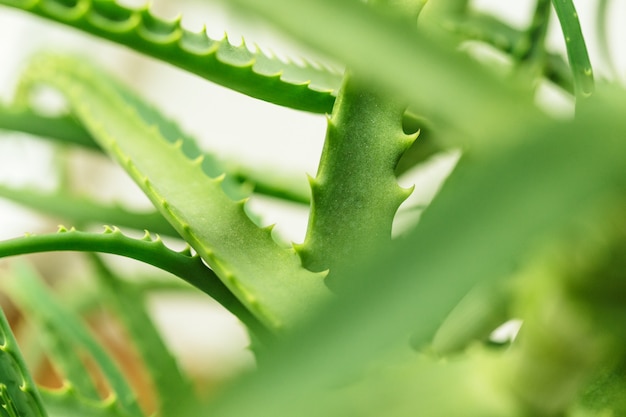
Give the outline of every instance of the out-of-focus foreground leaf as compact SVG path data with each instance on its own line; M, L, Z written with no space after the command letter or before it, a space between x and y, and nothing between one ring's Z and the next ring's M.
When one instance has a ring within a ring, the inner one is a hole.
M475 284L506 278L528 253L550 237L568 228L578 217L597 215L620 197L626 183L623 160L626 156L625 125L618 117L621 100L598 103L577 121L560 124L539 124L511 131L506 141L516 145L467 155L450 178L417 227L393 246L381 260L367 263L357 271L359 288L352 288L352 295L331 306L274 357L278 359L244 382L219 402L213 415L220 416L320 415L344 416L355 410L352 398L331 395L332 391L354 380L380 359L408 341L409 335L425 344L429 342L444 317ZM433 413L441 404L430 398L427 390L409 392L401 399L414 414L426 410ZM458 384L459 374L439 374L439 386ZM381 380L380 384L371 383L367 395L376 396L387 391L383 389L390 381ZM423 370L428 377L431 365L427 362ZM463 415L482 415L479 409L471 413ZM405 382L397 378L398 389Z
M397 93L406 96L417 111L430 118L442 119L477 137L483 136L487 129L501 128L509 123L511 116L532 118L538 116L531 106L532 100L530 93L516 84L499 79L465 55L453 51L454 45L447 41L434 39L432 34L420 32L411 23L386 14L355 0L270 0L262 2L251 0L235 0L243 8L265 18L280 29L306 44L345 63L356 73Z
M530 103L530 94L509 85L461 55L392 18L377 14L361 2L348 0L269 0L259 3L247 0L236 0L291 34L331 56L340 56L345 62L381 85L405 94L413 105L426 108L453 124L474 141L458 140L467 146L465 155L415 229L399 239L380 258L367 260L353 271L357 285L280 348L258 373L242 381L214 405L211 416L379 416L449 415L482 416L522 415L514 384L503 386L494 357L485 360L493 366L484 366L482 355L468 355L467 359L444 365L419 356L397 359L411 336L414 343L427 345L446 315L474 285L506 279L531 251L573 225L577 218L600 216L619 200L626 184L624 124L618 110L623 107L624 95L601 95L589 101L574 121L561 122L549 121ZM378 378L372 369L397 366L398 361L406 365L394 378ZM482 392L482 396L461 396L467 386ZM339 395L337 392L358 392L359 396ZM377 404L369 409L362 404Z

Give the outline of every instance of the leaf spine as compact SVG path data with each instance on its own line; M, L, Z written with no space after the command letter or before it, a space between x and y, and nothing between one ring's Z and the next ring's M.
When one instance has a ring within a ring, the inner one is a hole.
M182 255L190 257L193 257L193 254L191 250L191 246L188 244L184 245L186 246L179 252Z
M181 138L178 138L172 145L173 149L177 150L181 150L183 146L184 142L185 141ZM157 133L160 134L158 126L154 125L153 128L156 129ZM152 126L151 129L152 131Z
M203 154L200 155L191 161L192 165L194 165L201 166L203 163L205 159L205 155Z
M181 222L181 227L184 232L188 234L191 234L191 230L192 230L190 225L189 224L185 222Z
M213 182L217 184L222 184L224 181L226 177L226 173L223 173L212 179Z
M272 223L274 224L271 224L262 228L262 230L271 235L273 231L276 226L276 223Z

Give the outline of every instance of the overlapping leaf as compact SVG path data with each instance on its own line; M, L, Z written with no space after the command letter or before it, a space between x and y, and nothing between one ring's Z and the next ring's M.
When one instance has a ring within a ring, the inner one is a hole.
M203 156L189 155L186 144L191 139L184 137L174 142L162 132L160 123L149 124L141 106L134 106L125 94L120 93L117 83L83 62L65 57L45 56L35 61L23 75L20 97L27 97L30 87L43 83L58 89L67 99L73 111L98 142L126 171L152 201L157 209L210 266L225 284L247 308L271 329L276 330L290 328L307 316L328 293L323 282L323 274L315 274L303 268L294 250L282 247L273 240L270 229L260 229L245 213L245 201L233 201L223 188L224 176L210 178L203 167Z

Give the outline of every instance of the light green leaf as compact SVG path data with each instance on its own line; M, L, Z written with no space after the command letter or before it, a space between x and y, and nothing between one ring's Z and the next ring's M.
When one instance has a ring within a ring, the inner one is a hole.
M27 97L29 88L37 84L46 84L58 89L67 99L74 113L103 148L121 165L183 238L192 246L243 304L269 328L278 331L291 328L309 316L319 303L329 295L323 281L324 274L313 273L303 268L299 258L293 249L282 247L272 239L271 228L261 229L245 214L245 201L233 201L223 189L224 177L210 178L202 168L203 156L192 161L184 151L185 140L172 142L164 136L157 125L148 125L139 108L135 107L116 88L112 88L109 78L84 62L69 58L40 56L23 75L20 97Z

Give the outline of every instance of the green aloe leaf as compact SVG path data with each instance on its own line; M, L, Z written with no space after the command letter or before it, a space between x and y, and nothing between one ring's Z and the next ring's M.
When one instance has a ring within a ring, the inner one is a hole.
M91 149L98 149L96 143L91 139L89 135L74 119L67 115L59 116L44 116L33 110L28 108L19 108L0 104L0 129L21 132L41 137L52 138L60 143L64 143L76 145Z
M312 202L308 228L304 243L296 247L307 268L314 271L322 271L329 269L329 285L336 289L336 283L342 281L352 268L355 261L369 254L383 242L390 241L393 220L399 206L413 190L403 188L398 185L394 170L403 153L416 140L416 135L406 135L402 130L402 115L406 107L403 103L361 82L358 77L350 74L346 77L328 124L326 139L316 177L310 179Z
M292 248L281 247L271 236L271 228L261 229L245 213L245 200L233 201L223 188L224 176L210 177L203 168L203 155L193 160L185 152L186 140L170 141L161 131L158 124L148 124L140 107L135 107L125 94L120 94L115 82L84 62L65 57L42 56L32 63L22 78L21 97L27 97L30 86L45 84L58 89L67 99L76 117L87 127L94 139L121 165L183 238L191 245L242 303L270 329L278 330L291 328L310 314L317 304L329 294L322 279L324 275L310 272L302 267L299 257Z
M229 186L236 193L246 194L248 188L253 189L254 193L265 195L296 203L310 204L310 191L304 178L300 182L292 175L274 171L271 167L260 168L249 165L243 165L239 162L218 160L215 156L194 146L194 140L184 133L173 123L164 119L153 109L126 91L126 97L136 105L142 106L142 114L148 123L159 123L161 131L174 141L181 137L186 137L187 152L196 156L205 155L203 167L208 173L222 172L215 168L224 165L241 186L234 183ZM103 151L91 136L77 120L68 115L52 116L43 116L36 111L20 105L7 106L0 104L0 129L25 133L53 141L58 144L76 145L89 150ZM76 225L84 219L91 221L94 213L103 213L98 222L123 226L126 221L135 217L133 213L120 217L116 207L112 212L102 206L96 207L86 201L74 201L73 197L59 190L57 195L43 195L38 192L36 198L31 190L5 190L3 196L36 209L43 207L49 212L57 211L60 216ZM175 230L163 219L146 219L146 226L138 226L157 233L170 235ZM137 228L138 223L131 227Z
M491 15L473 11L471 14L456 17L446 21L446 28L451 32L464 40L476 40L487 44L506 54L513 56L518 55L520 51L528 50L529 46L526 41L528 34L532 33L536 35L541 34L531 29L528 33L513 27ZM560 54L543 50L544 58L541 70L545 78L568 93L574 93L573 76L567 63Z
M251 51L245 43L237 46L230 43L226 37L220 40L209 39L205 30L195 33L182 28L180 20L166 21L152 14L148 7L134 9L123 6L113 0L80 0L76 1L50 0L0 0L0 5L10 6L75 28L126 46L140 52L169 63L236 91L267 101L301 110L323 113L331 110L334 99L333 91L341 82L341 75L322 66L309 63L299 64L284 61L266 54L258 49Z
M611 0L599 0L597 3L597 9L595 22L598 29L597 31L598 41L598 50L605 63L610 71L614 76L618 74L611 51L611 47L609 33L609 23Z

